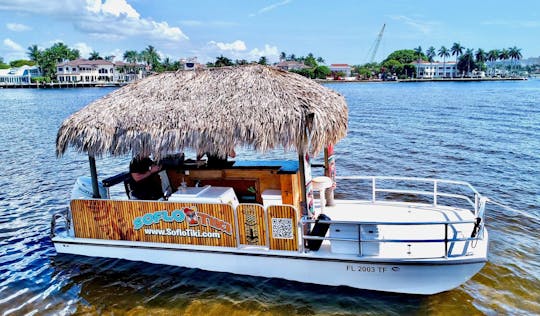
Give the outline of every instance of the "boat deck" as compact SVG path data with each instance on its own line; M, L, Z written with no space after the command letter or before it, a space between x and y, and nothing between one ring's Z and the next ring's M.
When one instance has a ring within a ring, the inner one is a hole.
M475 216L470 210L452 207L410 203L383 202L336 200L336 205L325 208L324 213L332 220L325 240L317 254L323 256L331 256L338 254L377 258L391 258L412 259L445 257L447 252L449 257L460 257L474 254L473 245L467 241L451 241L457 239L470 237L474 227Z

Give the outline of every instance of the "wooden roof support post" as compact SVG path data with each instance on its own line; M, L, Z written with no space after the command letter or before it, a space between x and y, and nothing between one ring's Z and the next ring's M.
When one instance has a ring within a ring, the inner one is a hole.
M89 155L89 161L91 176L93 194L93 198L101 198L100 194L99 193L98 183L97 174L97 170L96 166L95 157L90 154Z
M326 206L334 206L335 204L334 195L334 191L336 187L336 169L335 165L334 146L330 145L325 148L324 153L325 175L326 176L332 179L332 187L328 188L325 192Z

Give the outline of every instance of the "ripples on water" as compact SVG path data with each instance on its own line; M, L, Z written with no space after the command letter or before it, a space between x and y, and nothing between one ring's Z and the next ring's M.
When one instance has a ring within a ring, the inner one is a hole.
M70 191L75 178L88 173L87 156L70 151L61 159L56 159L54 151L56 132L63 119L91 101L111 91L107 89L25 90L0 90L0 260L0 311L5 315L29 313L69 314L73 313L194 314L234 315L271 314L453 314L457 315L490 314L540 314L539 220L540 186L540 80L523 82L384 84L335 84L329 86L346 96L350 111L348 137L336 146L338 174L392 175L446 178L469 181L482 193L532 215L527 217L491 206L487 211L487 223L490 234L490 261L482 271L470 281L455 290L427 297L365 291L341 287L335 288L291 282L115 260L62 255L57 257L48 235L51 215L63 211L67 206ZM100 176L108 176L127 168L128 158L106 158L98 160ZM350 183L339 183L341 197L353 197L356 187ZM239 150L239 157L254 157L246 151Z

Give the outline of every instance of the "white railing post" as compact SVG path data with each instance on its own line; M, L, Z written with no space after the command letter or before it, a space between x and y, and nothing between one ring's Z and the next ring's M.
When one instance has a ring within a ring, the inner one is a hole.
M478 206L479 202L478 199L478 195L476 192L474 195L475 202L474 200L474 211L475 217L478 217Z
M437 206L437 198L438 194L437 189L438 191L437 184L437 180L434 180L433 185L433 202L434 206Z
M376 199L376 178L374 177L372 177L372 202L375 203Z

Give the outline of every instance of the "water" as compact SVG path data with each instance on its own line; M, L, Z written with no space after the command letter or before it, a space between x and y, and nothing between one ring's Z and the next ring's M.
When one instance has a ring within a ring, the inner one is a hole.
M56 132L63 119L91 101L111 91L112 89L0 90L0 312L4 315L35 314L122 314L261 315L280 314L284 315L423 314L467 315L484 314L540 314L540 147L540 80L513 82L348 84L328 85L346 97L350 110L349 136L336 146L338 174L372 174L448 178L470 182L482 193L530 215L516 214L491 205L487 211L487 224L490 234L490 261L478 275L457 289L433 296L418 296L364 291L344 287L332 288L292 282L114 260L61 255L57 257L49 237L50 217L66 208L74 178L88 174L87 156L73 151L58 160L54 153ZM126 169L128 157L98 159L99 176L108 176ZM352 184L341 184L342 195L346 195ZM238 157L249 156L245 150L238 150Z

